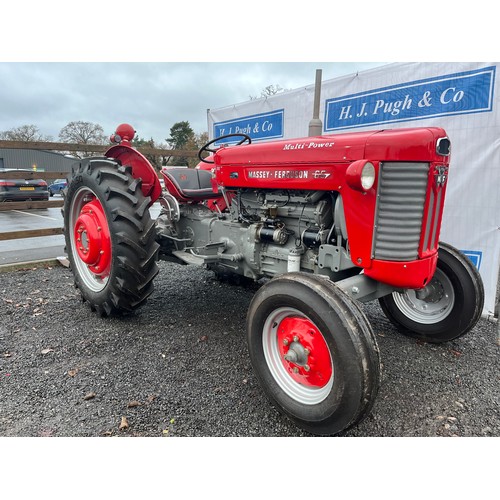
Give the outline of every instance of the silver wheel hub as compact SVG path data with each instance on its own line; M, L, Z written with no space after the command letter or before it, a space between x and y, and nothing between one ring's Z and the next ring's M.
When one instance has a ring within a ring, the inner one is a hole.
M398 308L407 318L421 324L435 324L445 319L451 312L455 303L455 294L452 283L445 273L438 268L431 282L424 288L420 290L406 290L402 293L394 292L393 297L395 303Z

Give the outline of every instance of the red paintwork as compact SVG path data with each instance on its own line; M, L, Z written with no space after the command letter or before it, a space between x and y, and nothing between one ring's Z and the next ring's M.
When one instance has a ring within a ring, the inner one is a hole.
M442 128L415 128L406 129L338 134L270 142L232 147L221 147L214 155L217 182L224 187L300 189L338 190L339 182L345 185L345 170L353 161L366 159L372 161L438 161L446 164L448 160L434 152L437 138L447 136ZM286 177L286 172L306 171L308 175L301 178ZM331 175L327 177L320 177L323 170ZM263 177L251 177L252 173ZM233 177L237 172L238 178Z
M130 125L125 123L118 126L115 133L116 135L111 137L113 137L112 142L131 141L132 141L135 135L135 131L133 127Z
M366 164L371 163L367 160L358 160L350 164L350 165L346 170L346 181L348 186L363 193L363 192L367 190L363 187L361 180L361 176L364 168Z
M323 336L314 324L309 320L305 318L291 316L283 319L278 327L277 340L282 362L290 375L295 381L303 385L320 388L325 386L329 381L332 375L332 362L329 349ZM298 337L298 341L304 348L309 350L309 354L307 358L307 364L310 369L306 370L303 365L295 364L284 359L295 336ZM299 371L294 372L294 368Z
M435 181L435 169L440 166L448 167L449 158L436 153L436 139L447 136L443 128L429 127L348 133L284 140L231 147L223 146L209 158L215 160L213 165L200 163L197 168L214 170L213 188L216 193L221 185L225 189L230 201L232 192L240 188L335 191L341 193L343 202L352 261L356 265L364 269L365 274L380 281L402 288L420 288L432 278L437 260L438 241L429 242L424 246L423 235L419 247L419 259L412 262L389 262L372 259L371 255L375 212L377 196L377 180L369 191L360 190L356 177L362 169L354 167L346 174L348 167L359 160L368 160L374 165L377 178L381 162L393 161L430 162L429 178L423 227L436 227L435 234L439 236L446 186L438 186ZM122 164L131 165L133 176L142 179L142 189L144 194L151 197L151 204L161 196L161 186L155 170L144 156L132 147L130 142L136 133L129 124L121 124L112 139L121 141L106 152L106 156L119 160ZM181 202L187 203L194 202L184 198L165 176L166 189ZM435 210L429 210L431 193L436 201L441 190L440 201L435 220L427 220L427 216L434 217ZM215 211L226 209L225 201L222 197L209 207Z
M437 248L435 253L429 257L413 261L403 262L372 260L369 268L365 268L364 274L375 280L386 283L399 288L408 288L417 289L422 288L429 283L435 271L437 262L438 255Z
M441 225L444 208L444 204L447 185L447 181L443 186L438 186L436 182L436 177L438 175L438 169L442 166L446 166L446 176L448 173L448 166L443 162L435 164L430 170L429 175L428 188L427 192L423 223L424 228L428 222L431 227L435 225L437 226L436 237L438 238ZM424 248L424 242L422 236L419 247L419 255L421 258L433 255L438 245L438 240L428 242ZM436 204L438 199L440 204L439 210L429 210L431 195L432 194Z
M207 207L214 212L218 213L223 212L228 208L225 197L222 197L218 199L209 199L205 202ZM209 163L199 161L201 162L194 168L204 170L215 170L214 165ZM215 177L212 181L212 185L214 193L218 193L218 187ZM226 197L229 202L233 199L235 195L234 192L226 192ZM214 161L212 154L204 158L208 161Z
M103 278L109 275L111 264L111 238L107 221L102 205L98 199L94 199L83 206L77 219L74 228L74 240L76 244L78 256L88 267L91 272Z
M336 134L220 148L214 155L216 182L227 189L243 188L266 189L284 189L338 191L342 196L352 261L358 266L364 268L366 274L380 281L403 288L419 288L433 276L437 259L438 241L429 242L426 249L423 241L419 242L419 260L411 263L391 262L373 260L371 254L375 211L377 195L377 180L369 191L350 188L346 178L347 168L358 160L369 160L374 166L377 177L381 162L392 161L430 162L431 166L424 214L434 214L429 208L431 190L436 195L442 189L441 200L436 220L429 223L436 226L438 236L441 223L446 185L437 188L435 181L435 167L449 165L449 157L438 155L436 151L437 138L446 137L446 133L442 128L430 127ZM428 223L424 217L423 226ZM350 179L352 185L357 183Z
M116 133L110 137L112 142L118 142L118 145L111 146L106 152L104 156L120 161L122 165L130 165L132 168L132 174L134 178L142 178L142 183L141 188L144 195L151 198L150 206L161 196L162 190L158 175L153 167L144 155L132 147L131 141L135 133L133 127L127 124L122 124L117 127Z

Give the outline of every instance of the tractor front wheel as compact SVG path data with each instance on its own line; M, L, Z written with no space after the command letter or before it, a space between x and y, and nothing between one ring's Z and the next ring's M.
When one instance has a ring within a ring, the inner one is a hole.
M252 364L263 389L276 408L290 418L296 425L310 433L320 435L335 435L357 423L371 410L378 391L380 376L380 364L378 346L369 322L357 304L333 283L327 279L304 273L289 273L273 279L259 289L251 302L247 317L247 337Z
M66 192L64 210L66 248L76 285L85 301L89 302L91 308L103 316L128 313L143 305L153 290L153 280L158 272L157 264L158 246L155 239L154 223L149 213L150 198L143 195L140 180L134 179L130 167L122 166L109 158L85 160L75 166Z
M471 330L476 324L482 313L484 302L484 288L480 274L472 262L457 249L448 244L440 242L439 246L437 267L434 276L427 286L421 290L405 290L401 292L395 292L379 299L381 307L387 318L405 335L430 343L441 343L455 339Z

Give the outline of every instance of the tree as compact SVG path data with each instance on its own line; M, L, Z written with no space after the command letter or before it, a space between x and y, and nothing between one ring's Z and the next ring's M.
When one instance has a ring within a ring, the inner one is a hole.
M108 143L108 138L105 134L103 128L98 124L81 121L74 121L69 123L64 127L61 130L59 134L59 139L63 142L81 144L104 145ZM74 155L80 158L87 156L92 156L92 154L88 152L75 152Z
M259 98L266 98L268 97L285 91L287 89L283 89L280 85L276 84L272 84L267 86L263 88L259 97L250 95L250 97L249 95L250 100L255 100Z
M204 145L208 142L208 132L204 132L199 134L194 134L188 141L185 146L185 149L189 151L197 151ZM192 157L187 160L187 164L190 168L194 168L199 162L199 159L196 157Z
M183 149L187 149L187 145L190 140L193 140L195 134L188 121L183 121L177 122L170 128L170 138L165 139L171 148L179 150ZM168 159L168 163L180 166L189 165L189 161L187 157L172 156Z
M62 142L85 144L105 145L108 141L108 137L106 136L102 127L98 124L80 121L74 121L69 123L60 130L59 137Z
M182 121L180 122L176 122L170 129L170 138L166 140L169 145L174 149L183 149L188 141L194 134L194 132L190 125L188 121Z
M11 129L6 131L0 132L0 139L3 140L19 141L32 142L48 142L52 141L52 136L45 136L41 134L37 126L30 124L32 125L23 125L19 127Z

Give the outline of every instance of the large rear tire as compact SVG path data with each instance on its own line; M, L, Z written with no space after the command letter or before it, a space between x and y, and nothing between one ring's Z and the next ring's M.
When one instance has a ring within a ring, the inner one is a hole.
M318 435L331 435L336 434L358 423L372 408L378 391L380 378L380 363L378 346L370 324L357 303L330 281L321 277L304 273L289 273L273 279L259 289L251 302L247 317L247 337L252 365L265 393L278 410L286 415L297 425L308 432Z
M484 304L484 289L481 277L477 269L471 261L457 249L448 244L440 242L436 272L428 285L422 291L408 290L401 292L395 292L379 299L382 310L390 321L405 335L430 343L441 343L455 339L470 331L476 324L481 316Z
M153 291L153 280L157 273L158 244L155 239L155 227L148 210L151 200L142 193L140 179L133 179L131 167L123 166L110 158L87 159L74 166L65 197L64 213L66 249L76 284L84 300L89 302L91 309L96 311L102 316L129 313L142 306Z

